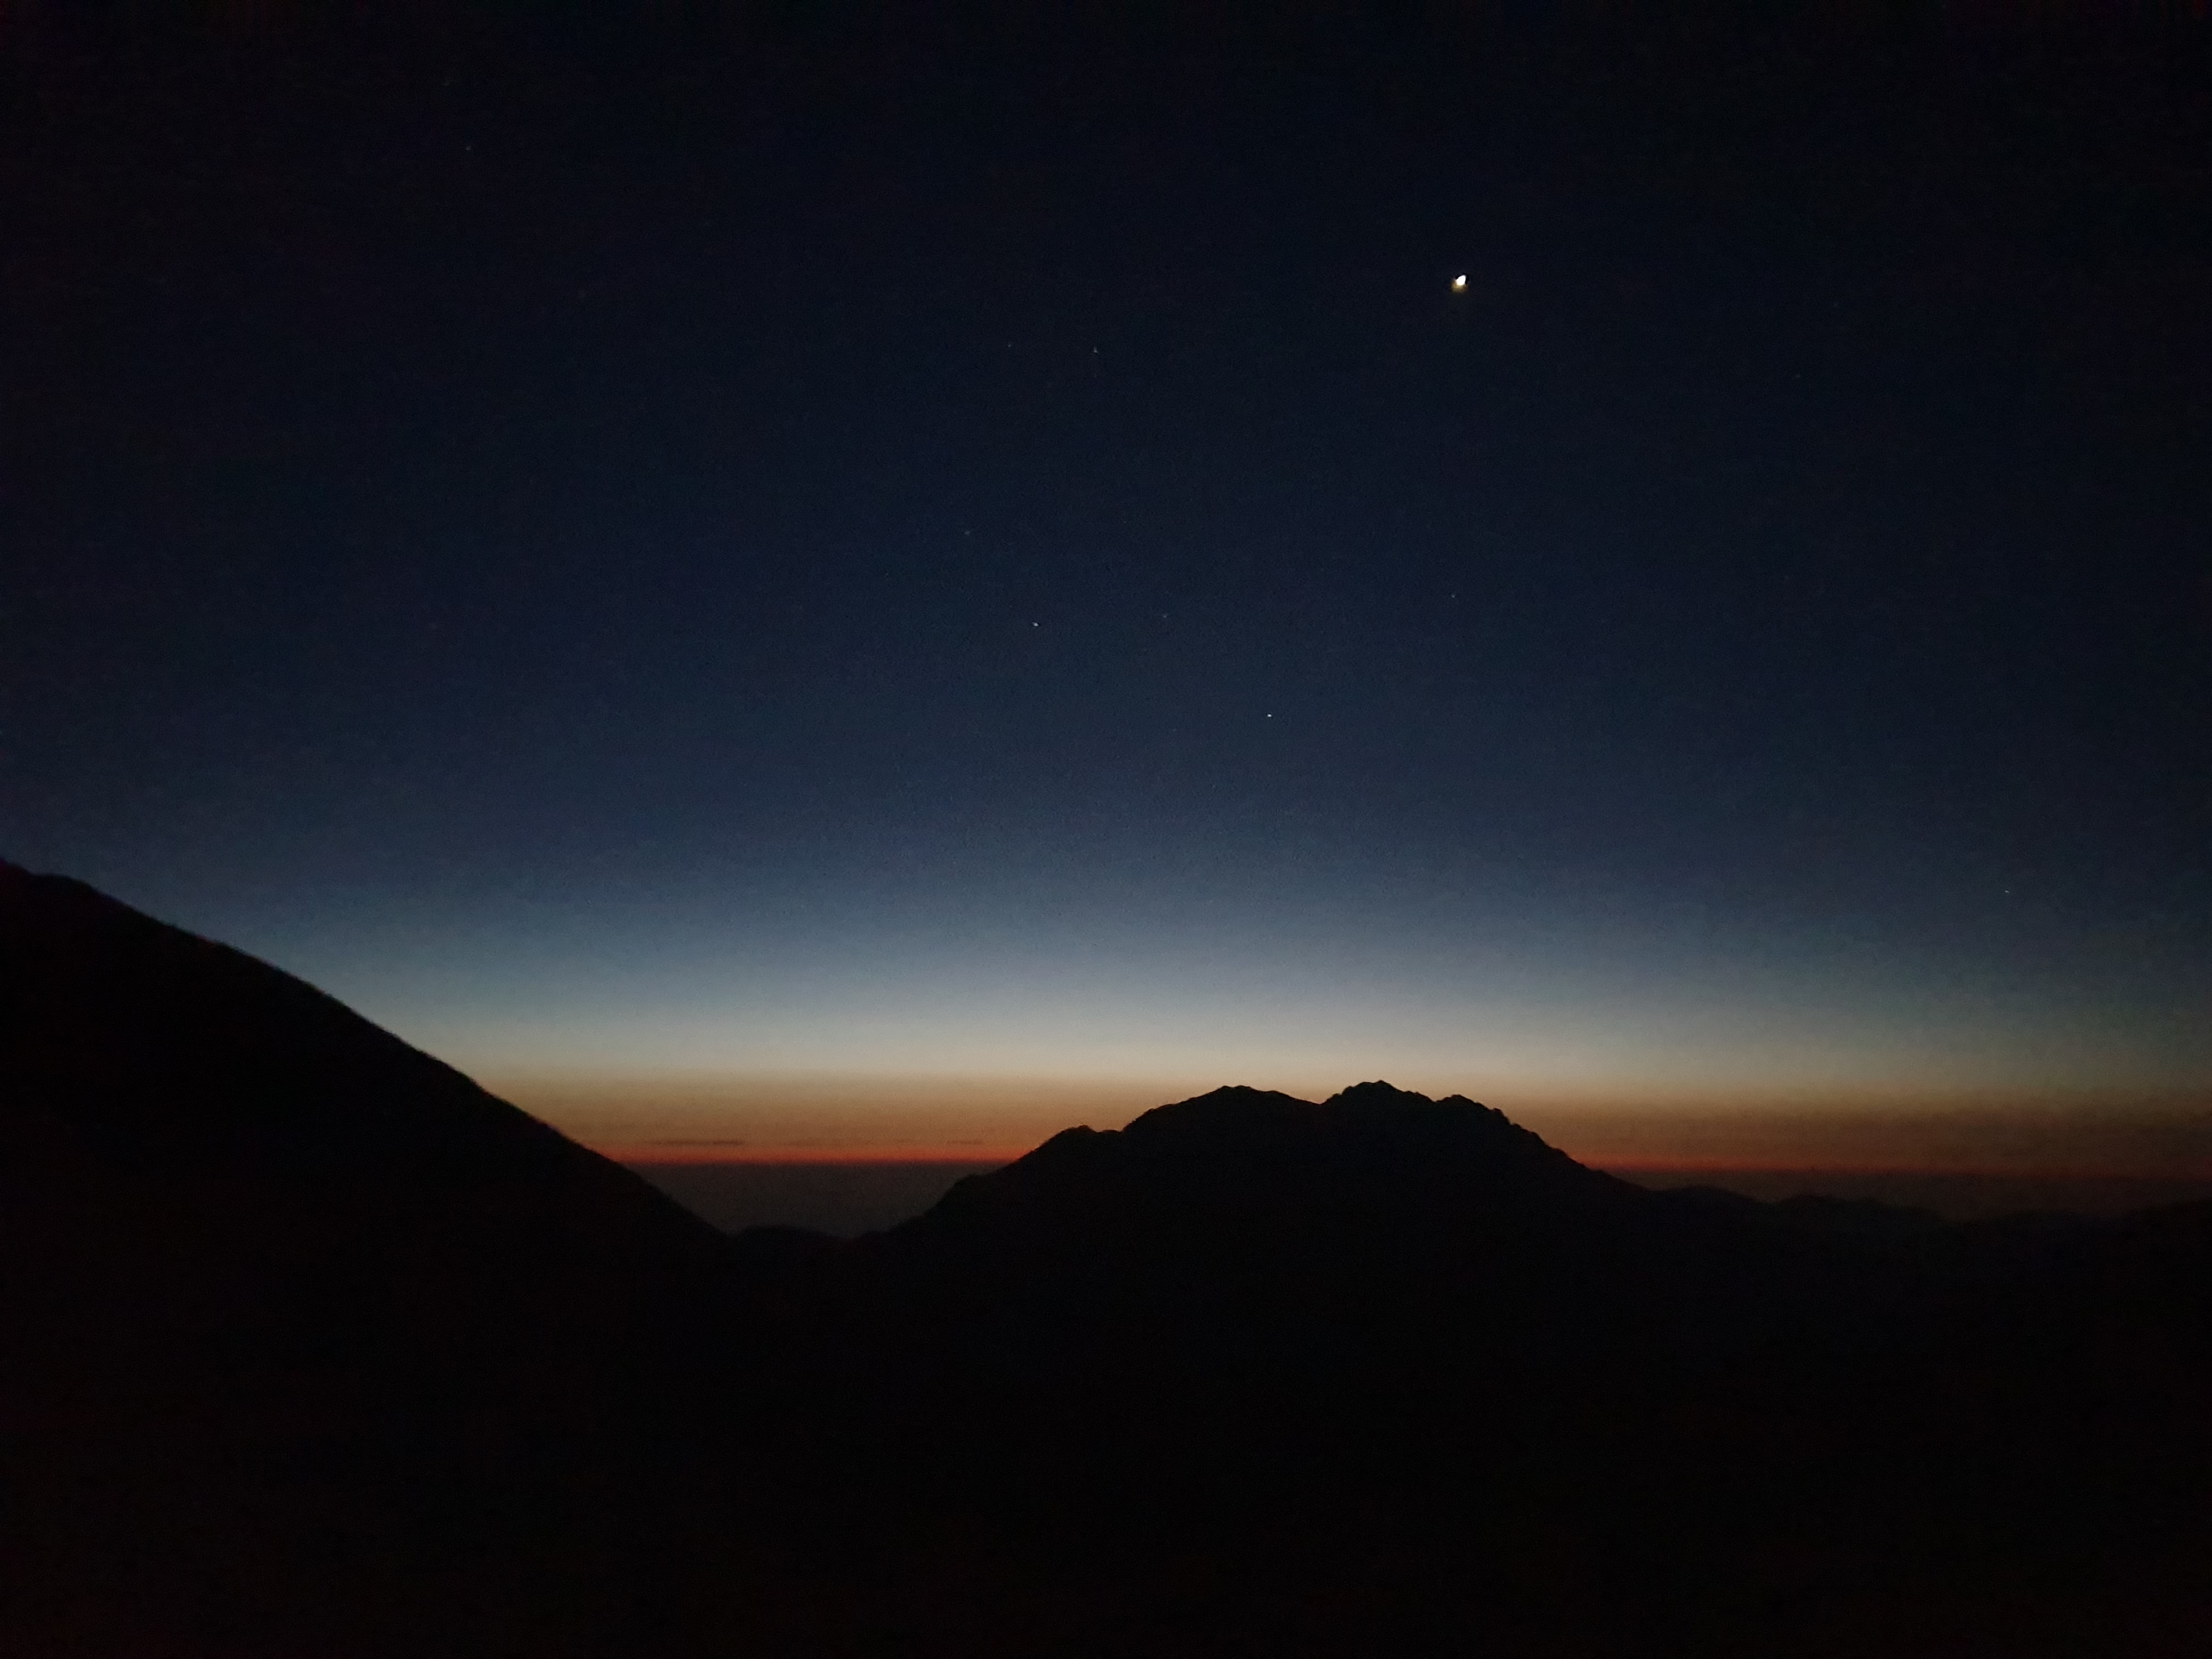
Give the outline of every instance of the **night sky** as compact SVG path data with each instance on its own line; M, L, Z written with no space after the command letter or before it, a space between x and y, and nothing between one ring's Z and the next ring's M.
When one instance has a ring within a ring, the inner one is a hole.
M2081 1126L2212 1109L2212 26L2188 8L1771 7L1711 26L1632 8L1069 9L656 6L572 21L428 7L0 9L0 855L70 875L293 970L602 1146L1000 1151L1226 1081L1323 1095L1358 1079L1647 1123L1654 1157L1684 1113L1806 1114L1948 1112Z

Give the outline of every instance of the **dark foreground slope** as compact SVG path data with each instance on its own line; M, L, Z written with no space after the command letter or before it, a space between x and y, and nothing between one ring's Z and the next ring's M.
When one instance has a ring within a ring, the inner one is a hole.
M0 870L0 1423L6 1466L0 1650L13 1654L556 1654L2172 1653L2204 1652L2212 1532L2212 1210L2189 1206L2112 1224L1948 1226L1893 1211L1647 1192L1581 1167L1491 1110L1365 1084L1319 1104L1235 1088L1158 1109L1118 1133L1071 1131L893 1231L845 1244L789 1231L714 1237L640 1183L283 975L65 884Z
M253 959L156 922L73 882L0 869L0 1430L5 1430L4 1649L9 1651L365 1651L434 1623L466 1650L481 1619L507 1622L532 1609L582 1620L607 1580L588 1558L617 1546L588 1518L650 1455L640 1443L601 1431L670 1376L671 1297L693 1294L714 1236L659 1194L300 982Z

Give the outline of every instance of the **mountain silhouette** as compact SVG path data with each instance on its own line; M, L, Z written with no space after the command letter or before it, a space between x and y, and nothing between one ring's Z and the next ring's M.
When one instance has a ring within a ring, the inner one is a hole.
M2212 1206L2182 1206L2112 1223L2043 1219L1960 1226L1881 1206L1649 1191L1587 1169L1488 1108L1363 1082L1322 1103L1231 1087L1148 1112L1120 1131L1070 1130L889 1231L845 1242L779 1228L723 1238L644 1185L295 980L64 881L0 867L0 1409L9 1483L0 1541L0 1646L11 1654L1056 1654L2193 1653L2212 1625Z
M1920 1212L1646 1190L1581 1166L1492 1110L1364 1083L1320 1103L1233 1087L1154 1110L1118 1133L1071 1129L883 1236L750 1255L752 1307L774 1328L782 1488L805 1493L824 1553L866 1516L884 1558L922 1552L951 1513L992 1543L1006 1595L1048 1584L1056 1617L1165 1652L1431 1650L1482 1636L1498 1651L2162 1652L2212 1609L2191 1553L2208 1541L2212 1445L2197 1402L2212 1370L2212 1206L2182 1206L2118 1224L1949 1227ZM1020 1651L1047 1635L987 1625L947 1646ZM872 1638L896 1644L894 1610Z
M595 1425L666 1373L667 1305L713 1257L713 1232L629 1172L581 1148L303 983L241 953L155 921L75 882L0 867L0 1423L10 1450L4 1560L15 1651L96 1648L95 1630L124 1651L252 1650L258 1636L342 1613L359 1639L430 1604L461 1638L471 1616L455 1608L498 1589L459 1582L464 1563L483 1551L514 1564L517 1509L580 1514L599 1484L641 1456L635 1444L594 1449Z

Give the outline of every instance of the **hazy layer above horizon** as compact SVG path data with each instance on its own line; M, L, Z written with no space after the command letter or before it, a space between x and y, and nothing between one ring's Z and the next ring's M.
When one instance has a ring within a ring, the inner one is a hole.
M2212 1103L2191 1093L1775 1089L1758 1093L1651 1090L1609 1095L1483 1078L1397 1073L1388 1080L1436 1096L1461 1093L1495 1106L1586 1164L1623 1171L1820 1170L1835 1174L1920 1173L2018 1177L2212 1179ZM1004 1163L1071 1125L1116 1128L1150 1108L1234 1080L1320 1100L1360 1076L1322 1081L1287 1066L1229 1079L1077 1079L804 1074L633 1078L486 1077L492 1087L586 1144L632 1164Z
M896 864L858 869L861 848L833 848L806 872L700 869L631 889L589 884L550 895L321 896L312 907L186 895L156 908L267 956L595 1147L653 1158L1011 1158L1074 1122L1111 1127L1155 1105L1236 1082L1317 1099L1364 1078L1492 1103L1592 1163L2161 1172L2209 1158L2202 1127L2212 1108L2212 1025L2197 1017L2212 981L2175 936L2087 935L2051 912L1960 909L1958 895L1844 916L1854 900L1737 896L1687 908L1636 886L1565 883L1461 856L1397 866L1370 852L1285 848L1248 866L1188 842L1131 852L1067 828L1008 841L973 829L957 848L916 827Z

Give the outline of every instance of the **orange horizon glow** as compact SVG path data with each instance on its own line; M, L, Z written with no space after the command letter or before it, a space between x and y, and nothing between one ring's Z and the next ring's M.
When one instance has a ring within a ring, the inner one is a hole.
M2027 1164L1918 1162L1808 1158L1786 1162L1759 1158L1576 1158L1593 1169L1621 1175L1838 1176L1860 1177L1953 1176L1980 1179L2081 1181L2212 1182L2212 1162L2145 1169L2094 1164ZM882 1147L697 1150L679 1147L601 1146L589 1149L623 1165L810 1167L819 1166L1001 1165L1017 1161L1036 1149L1035 1146L1010 1148Z
M592 1145L589 1149L624 1165L885 1165L1010 1164L1036 1150L1037 1142L1007 1147L963 1147L933 1144L908 1146L859 1146L697 1147L653 1143L638 1146Z
M1996 1180L2212 1182L2212 1163L2146 1170L2131 1167L2118 1170L2110 1165L1913 1163L1825 1160L1784 1163L1750 1158L1669 1158L1580 1160L1611 1174L1689 1174L1889 1177L1942 1176Z
M2092 1162L2026 1162L1919 1160L1808 1157L1794 1159L1753 1156L1583 1156L1563 1146L1559 1149L1590 1168L1622 1175L1834 1176L1860 1177L1949 1176L2004 1180L2212 1182L2212 1160L2195 1160L2148 1168ZM650 1143L640 1145L594 1145L589 1149L624 1165L821 1167L825 1166L1001 1165L1018 1161L1042 1143L994 1147L933 1145L837 1146L697 1146Z
M2212 1181L2212 1103L2198 1095L2057 1094L2010 1099L1986 1093L1793 1091L1758 1098L1693 1097L1686 1091L1637 1101L1619 1095L1483 1087L1480 1080L1418 1076L1396 1080L1435 1097L1457 1092L1484 1100L1585 1165L1627 1174L1904 1176ZM644 1165L990 1165L1014 1162L1071 1126L1115 1130L1152 1107L1206 1091L1183 1080L790 1076L514 1079L498 1091L588 1147L623 1164Z

